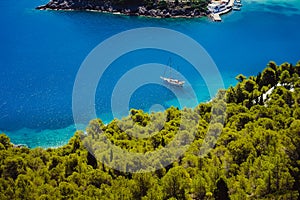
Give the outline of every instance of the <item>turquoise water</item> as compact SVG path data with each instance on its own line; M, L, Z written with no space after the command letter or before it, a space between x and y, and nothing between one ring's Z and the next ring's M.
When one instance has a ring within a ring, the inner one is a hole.
M32 147L53 147L65 144L73 134L75 130L72 114L72 91L77 72L81 64L91 50L101 42L113 35L126 30L142 27L162 27L172 29L186 34L200 43L207 51L215 62L222 75L225 87L236 84L235 76L240 73L247 75L256 75L271 59L279 64L286 61L296 63L300 58L299 41L300 3L296 0L287 2L276 0L259 1L255 0L243 1L242 11L230 13L223 17L223 23L214 23L207 19L155 19L136 17L119 16L107 14L84 12L38 11L33 8L47 2L43 0L36 1L28 0L0 1L1 12L0 17L1 28L0 35L1 44L0 77L0 131L6 133L11 138L12 142L26 144ZM98 116L107 123L113 118L110 109L110 96L113 89L113 83L130 67L145 63L154 62L166 64L169 54L162 52L150 51L148 52L135 52L120 60L108 72L105 87L98 90L96 96L96 107ZM164 88L150 85L138 89L131 98L130 106L148 111L154 103L166 107L179 104L174 95ZM181 68L182 72L189 75L188 79L194 87L200 101L208 101L210 97L203 81L193 74L189 67ZM182 66L185 62L175 57L175 62Z

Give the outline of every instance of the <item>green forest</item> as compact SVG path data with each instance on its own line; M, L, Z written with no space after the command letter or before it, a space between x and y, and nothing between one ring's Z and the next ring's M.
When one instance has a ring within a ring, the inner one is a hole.
M115 6L130 7L140 6L144 6L148 8L149 9L155 9L153 8L161 9L165 9L172 8L181 7L185 9L199 9L203 11L206 11L207 4L211 1L207 0L201 0L185 1L175 0L173 1L165 0L119 0L110 0L111 4ZM94 1L98 1L96 0L91 0Z
M296 65L285 63L278 65L272 61L267 64L265 69L256 76L247 77L241 74L237 76L237 85L224 90L220 90L216 96L211 102L203 103L192 109L188 108L180 109L173 107L168 108L165 112L149 113L132 109L127 117L120 120L116 119L106 125L99 119L92 120L85 131L77 131L67 144L59 148L50 149L18 147L12 144L5 134L0 134L0 199L109 199L165 200L198 199L234 200L247 199L299 199L300 187L300 60ZM147 160L135 158L124 158L110 148L111 144L118 147L120 151L149 155ZM178 146L183 147L183 153L178 157L171 152ZM158 157L152 153L163 149L167 146L171 147ZM212 149L206 152L204 142L212 145ZM156 168L148 167L155 164ZM205 136L208 132L213 134Z

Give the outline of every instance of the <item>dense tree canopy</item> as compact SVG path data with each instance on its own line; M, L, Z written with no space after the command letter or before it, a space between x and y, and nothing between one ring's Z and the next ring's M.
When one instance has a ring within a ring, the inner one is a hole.
M7 136L0 134L0 199L136 199L150 200L169 199L298 199L300 190L300 84L299 80L300 72L300 62L294 66L288 63L277 66L274 62L270 62L265 70L257 76L246 77L242 75L237 76L238 82L236 86L220 92L212 102L202 103L193 109L179 109L172 107L163 112L147 114L140 110L131 110L129 116L121 120L114 120L105 126L100 119L92 120L86 130L86 134L79 131L71 138L68 144L56 149L29 148L13 146ZM121 157L108 146L112 144L128 152L149 154L149 161L132 158L133 163L123 161L127 159ZM172 147L182 146L186 148L182 155L173 157L172 150L165 152L158 157L151 157L151 152L163 149L168 145ZM204 140L213 145L212 149L204 154ZM147 162L155 163L157 167L155 171L144 167ZM212 117L226 110L225 118ZM129 169L140 169L145 169L135 173L129 173ZM109 167L112 162L115 166L119 166L119 170ZM168 166L168 158L172 161ZM208 132L210 137L205 137ZM221 98L225 94L225 99ZM104 135L107 140L103 140Z

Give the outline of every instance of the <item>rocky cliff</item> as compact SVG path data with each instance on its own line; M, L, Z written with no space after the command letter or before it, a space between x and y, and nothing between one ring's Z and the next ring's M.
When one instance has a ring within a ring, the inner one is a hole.
M188 3L180 3L177 1L173 2L159 1L160 2L150 0L146 1L128 0L52 0L45 5L37 7L37 9L42 10L50 9L53 10L81 10L94 11L116 13L128 15L140 16L161 17L161 18L180 17L190 18L203 16L207 14L206 8L207 4L207 0L201 0L196 3L186 2Z

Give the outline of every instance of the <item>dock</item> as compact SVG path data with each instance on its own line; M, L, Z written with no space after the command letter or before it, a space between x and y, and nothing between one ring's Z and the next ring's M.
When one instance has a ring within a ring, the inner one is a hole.
M211 17L213 20L214 21L218 22L216 21L222 21L222 20L219 14L215 13L217 14L211 14Z

